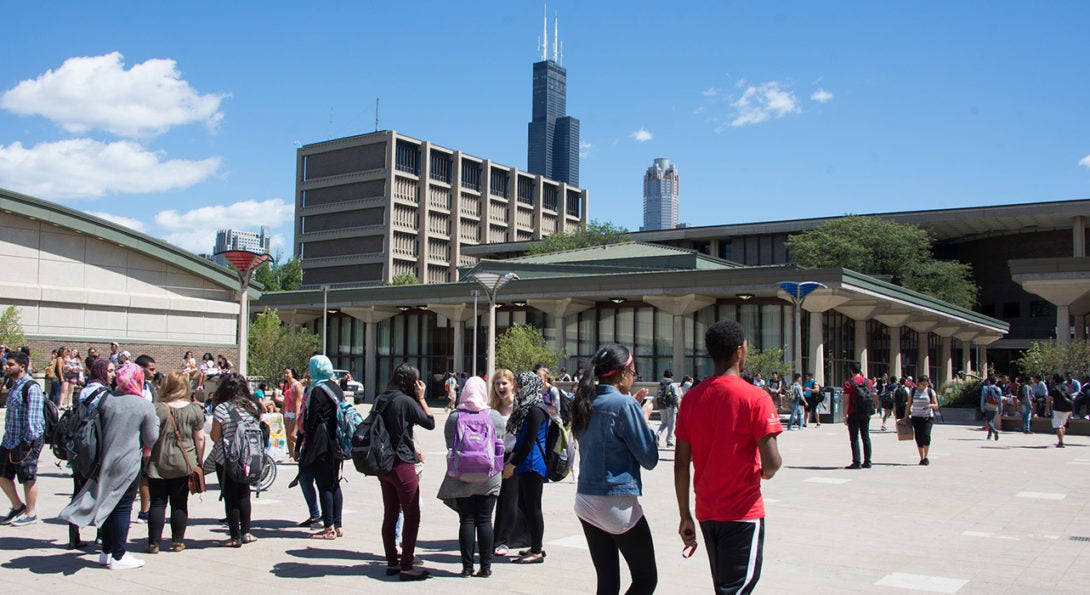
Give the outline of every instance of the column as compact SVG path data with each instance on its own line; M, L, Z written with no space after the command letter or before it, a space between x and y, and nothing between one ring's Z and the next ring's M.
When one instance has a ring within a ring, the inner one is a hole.
M901 351L900 347L901 343L901 327L888 327L890 342L890 374L903 380L903 364Z
M810 367L816 382L821 385L825 386L824 367L823 338L823 312L809 312L809 319L810 324L809 341Z
M453 362L450 371L458 373L465 371L465 355L464 351L465 335L465 320L451 320L453 331Z
M554 316L553 319L556 326L555 347L562 353L567 354L566 343L566 321L564 316ZM560 362L559 367L564 367L568 369L570 373L575 373L566 358L564 361Z
M869 378L868 365L868 345L867 320L854 320L855 334L854 333L855 352L855 358L860 364L863 376Z
M988 370L987 365L987 344L978 344L978 358L977 365L981 375L986 375Z
M1056 337L1058 345L1066 345L1070 343L1070 309L1068 305L1056 305Z
M936 386L941 386L941 383L949 381L953 379L952 359L952 336L943 336L942 339L940 355L940 372L941 376L938 382L935 382Z
M972 342L968 340L962 340L962 352L963 358L962 367L962 371L966 374L971 374L973 369L972 362Z
M365 396L369 396L373 399L377 396L379 384L377 362L377 322L365 321L365 349L364 378L359 380L365 385Z
M249 304L247 287L243 286L240 292L240 306L238 322L238 373L243 376L247 376L248 364L248 340Z
M924 375L929 375L929 353L928 344L929 332L919 332L917 342L917 377Z
M674 377L679 380L687 373L685 363L685 354L684 333L687 316L674 314L673 319L672 356L672 370Z

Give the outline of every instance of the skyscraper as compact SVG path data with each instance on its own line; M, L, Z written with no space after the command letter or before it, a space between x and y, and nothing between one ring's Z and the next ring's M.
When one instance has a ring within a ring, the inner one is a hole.
M528 125L528 171L578 187L579 173L579 119L566 115L566 69L560 66L560 44L557 38L557 22L554 16L554 35L551 58L550 58L546 15L543 33L541 61L533 64L532 120Z
M665 158L655 158L652 166L648 168L644 178L644 200L643 205L644 223L640 230L646 231L678 228L679 208L679 180L676 167Z
M266 254L270 252L271 242L271 237L265 227L261 227L259 232L255 232L243 230L225 229L218 230L211 260L225 266L227 265L226 258L217 254L233 250L243 250Z

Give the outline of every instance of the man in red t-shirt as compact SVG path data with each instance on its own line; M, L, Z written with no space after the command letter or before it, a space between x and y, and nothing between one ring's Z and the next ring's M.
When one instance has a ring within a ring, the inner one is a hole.
M848 426L852 453L852 463L844 468L849 469L872 468L872 446L869 433L869 420L876 406L872 405L865 411L856 408L855 385L868 386L871 395L875 395L873 382L862 375L860 362L850 362L849 367L852 377L843 384L843 402L845 406L843 423ZM860 438L863 446L863 458L860 462Z
M778 413L765 392L741 379L748 350L743 328L733 320L713 324L705 334L706 348L714 363L714 374L686 392L679 411L674 470L676 495L681 520L679 532L686 548L695 548L697 543L694 524L689 505L690 461L695 471L692 484L696 497L696 516L706 543L715 591L721 593L750 593L756 584L761 572L765 513L760 487L761 479L771 479L782 464L776 438L782 431Z

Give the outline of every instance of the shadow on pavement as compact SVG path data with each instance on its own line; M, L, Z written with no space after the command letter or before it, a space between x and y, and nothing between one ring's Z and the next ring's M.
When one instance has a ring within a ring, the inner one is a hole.
M274 565L270 572L280 578L318 578L326 576L365 576L376 579L386 578L384 572L385 564L362 564L350 566L343 566L324 564L313 564L294 562L282 562Z
M795 466L785 465L784 468L789 469L809 470L818 471L829 471L841 469L843 468L840 466Z
M1 568L27 570L36 574L52 574L71 575L84 568L96 568L97 565L92 557L87 557L84 551L73 551L65 554L59 554L53 553L41 555L31 555L13 559L0 565ZM7 539L0 539L0 549L16 549L12 541L30 542L25 546L17 549L41 548L44 542L21 538Z
M355 561L382 561L382 559L372 554L356 551L337 549L324 549L312 547L301 549L287 550L283 552L290 556L308 559L317 559L340 558Z

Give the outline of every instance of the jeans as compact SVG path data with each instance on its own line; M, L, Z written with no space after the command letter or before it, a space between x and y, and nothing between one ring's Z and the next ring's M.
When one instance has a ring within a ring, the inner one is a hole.
M339 467L320 460L311 470L313 478L318 488L318 495L321 506L321 516L324 528L336 527L340 528L342 524L343 497L339 479Z
M668 406L660 410L661 423L655 435L660 437L664 430L667 432L667 445L672 445L674 441L674 433L677 415L677 406Z
M631 575L631 585L626 593L630 595L649 594L654 593L657 583L657 570L653 541L646 517L642 517L637 524L623 534L611 534L582 520L581 522L597 577L597 595L620 593L620 569L618 552L624 557Z
M222 496L223 497L231 540L239 540L243 536L250 533L251 517L250 484L246 483L239 483L232 480L226 474L222 465L217 464L217 474L220 480Z
M414 464L398 460L390 473L379 478L384 508L384 514L382 526L382 537L388 567L399 566L399 562L395 541L395 526L400 512L404 513L404 523L402 533L402 553L400 560L401 571L412 571L417 537L420 523L419 481Z
M531 552L535 554L541 553L543 540L544 526L542 507L542 494L544 478L533 471L528 471L518 475L519 493L519 501L523 510L527 513L531 540Z
M510 539L514 524L518 514L518 475L502 480L500 493L497 506L494 528L495 543L506 546Z
M1080 412L1085 405L1089 413L1090 411L1090 398L1084 395L1079 395L1074 402L1073 417L1080 417Z
M126 553L125 545L127 541L131 518L131 512L136 490L135 482L126 492L109 515L101 528L102 548L103 552L111 555L113 559L120 560Z
M997 420L1001 414L1000 410L991 411L983 410L984 417L987 423L988 433L988 438L994 433L998 434L999 432L997 425Z
M494 537L492 523L492 515L498 496L475 495L457 499L459 519L459 546L463 568L472 568L474 559L475 539L479 546L480 568L491 568L493 556Z
M787 427L790 431L792 424L794 424L801 429L804 418L804 406L797 402L793 407L792 412Z
M62 382L58 379L51 379L49 387L49 398L55 405L59 406L62 386Z
M188 476L178 478L166 479L159 479L149 478L150 504L148 519L148 544L158 546L160 543L165 523L165 514L168 500L171 508L170 522L172 543L180 543L184 541L188 520Z
M315 478L313 472L308 468L299 470L298 477L300 490L301 490L307 506L309 515L308 519L317 519L321 518L321 513L319 508L318 495L315 486Z
M1027 404L1021 407L1022 423L1023 428L1022 428L1024 432L1031 432L1031 422L1033 410L1032 407Z
M872 446L869 433L869 426L870 417L848 417L848 427L850 436L852 456L852 464L856 465L860 464L860 450L859 445L861 437L863 448L862 464L870 464L872 456Z
M751 593L760 577L763 561L763 548L765 523L763 518L747 521L701 521L700 527L704 537L712 574L714 592L722 594Z

